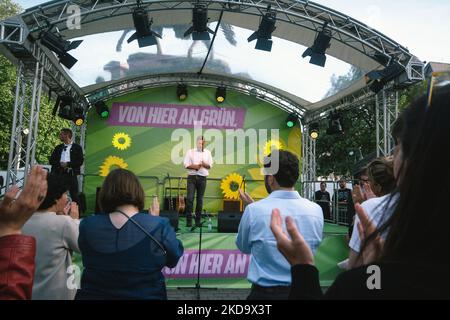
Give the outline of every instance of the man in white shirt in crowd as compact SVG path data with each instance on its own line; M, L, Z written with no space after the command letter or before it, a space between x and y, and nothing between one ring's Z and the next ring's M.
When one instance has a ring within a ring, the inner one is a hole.
M280 210L284 216L291 216L313 252L315 253L321 242L322 238L324 220L321 206L300 196L295 189L295 184L299 177L299 159L289 151L278 150L278 158L269 156L271 162L264 165L266 171L264 176L265 184L269 196L255 203L248 194L240 191L243 202L250 203L246 208L241 219L236 240L236 244L240 251L247 254L251 254L251 258L247 278L253 284L247 300L262 300L287 299L289 295L291 282L291 266L278 250L276 241L270 227L272 210L276 208ZM269 170L275 160L279 161L278 171L276 173Z
M188 150L188 151L184 159L184 167L188 169L187 188L186 222L187 227L192 227L192 217L194 202L194 197L196 192L195 224L196 226L200 226L202 209L203 207L203 199L206 187L206 180L213 163L211 152L204 148L205 141L203 136L199 136L196 141L197 143L196 148Z

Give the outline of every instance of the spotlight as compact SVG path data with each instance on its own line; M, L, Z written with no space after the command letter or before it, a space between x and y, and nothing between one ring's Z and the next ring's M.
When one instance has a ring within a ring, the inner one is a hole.
M369 87L374 93L378 93L383 89L385 85L402 73L404 69L399 63L395 61L391 61L385 69L381 70L376 70L372 71L365 75L366 84L370 86Z
M39 36L42 45L43 45L52 51L58 56L59 62L67 68L70 69L73 67L78 60L66 52L75 49L81 44L83 40L77 40L72 42L65 40L59 35L54 34L49 31L42 31Z
M78 106L74 106L72 116L72 121L76 124L74 125L81 126L84 122L84 110L82 107Z
M108 118L109 116L109 109L105 102L103 101L99 101L95 103L95 105L96 111L101 118Z
M319 137L319 124L317 123L311 123L309 127L309 133L311 138L315 140L316 139Z
M177 96L180 101L181 101L185 100L188 96L187 86L184 84L179 84L177 87Z
M163 38L159 34L151 30L151 26L153 22L153 19L149 20L148 14L145 9L140 6L142 2L138 1L138 6L133 12L133 20L136 31L127 41L129 43L135 40L137 40L140 48L148 46L156 45L157 43L156 37Z
M269 5L267 9L267 13L263 16L259 26L258 30L253 33L247 40L250 42L257 39L255 49L266 51L271 51L272 45L271 35L276 28L275 26L276 18L276 13L271 11L270 10L271 6Z
M58 110L59 110L58 116L64 119L71 120L72 120L72 111L73 99L71 96L67 95L62 95L64 96L58 96L53 111L55 115Z
M322 31L319 32L314 42L313 46L305 50L302 56L304 58L310 55L310 63L319 66L324 67L326 62L326 58L325 51L330 47L331 35L331 30L326 29L328 22L325 22Z
M335 111L332 111L329 116L329 125L327 130L327 134L331 135L336 134L343 134L344 132L344 130L342 124L342 119L341 114Z
M193 40L210 40L209 33L214 34L214 30L213 32L207 25L208 21L208 10L206 5L200 4L196 4L193 9L193 24L184 34L184 38L191 34Z
M291 128L295 126L295 125L298 120L297 114L293 113L292 113L287 117L286 122L286 126L289 128Z
M220 103L223 103L225 101L226 95L226 88L223 86L219 87L218 87L216 91L216 101Z
M68 95L58 96L54 110L59 110L58 116L64 119L72 121L78 126L81 126L84 122L84 109L80 106L74 105L74 101L72 97Z

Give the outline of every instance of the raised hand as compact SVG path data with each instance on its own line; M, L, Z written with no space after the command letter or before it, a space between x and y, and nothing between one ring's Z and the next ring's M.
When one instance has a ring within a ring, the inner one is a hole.
M361 205L357 204L355 206L356 213L359 219L357 226L361 242L364 244L369 236L375 232L376 232L376 228L375 224L371 221ZM380 235L378 235L372 240L366 244L362 253L363 264L366 265L370 264L376 261L380 256L383 248L384 242Z
M79 219L79 207L77 203L75 202L71 202L70 205L70 209L69 214L72 219Z
M362 191L361 187L359 185L355 185L353 188L352 195L353 201L355 204L358 203L362 203L367 200L365 195Z
M277 248L283 255L291 265L305 264L314 265L314 260L312 251L300 233L292 217L286 217L286 228L290 238L288 236L282 229L282 220L280 212L278 209L273 209L271 219L271 229L277 242Z
M152 204L149 210L149 214L153 215L154 216L159 216L160 214L160 207L159 202L157 197L155 196L153 199Z
M238 190L241 199L245 204L249 204L254 202L254 199L246 192L245 192L241 189Z
M39 166L34 166L31 170L26 183L20 195L15 199L20 189L16 186L11 187L6 193L3 200L0 203L0 236L3 236L13 234L20 234L22 227L31 216L38 208L45 198L47 191L47 171Z

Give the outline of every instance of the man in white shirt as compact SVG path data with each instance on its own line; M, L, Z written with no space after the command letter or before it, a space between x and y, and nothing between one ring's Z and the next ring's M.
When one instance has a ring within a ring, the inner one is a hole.
M269 196L261 200L254 202L247 193L240 192L243 201L249 203L246 208L241 219L236 240L236 245L241 252L251 255L247 278L253 284L248 300L285 300L289 296L291 281L291 266L278 250L276 240L270 228L272 209L279 209L283 216L291 216L314 254L322 241L324 219L321 207L315 203L300 196L295 189L295 184L299 177L299 160L293 153L283 150L279 150L279 168L276 174L266 171L264 178L265 186ZM265 168L271 168L271 162L265 164Z
M202 208L203 206L203 198L206 187L206 178L208 175L213 163L211 152L204 148L205 141L203 136L199 136L197 139L197 147L189 150L184 159L184 167L188 169L187 190L186 222L187 227L192 227L192 217L194 197L196 192L195 224L196 226L200 226Z

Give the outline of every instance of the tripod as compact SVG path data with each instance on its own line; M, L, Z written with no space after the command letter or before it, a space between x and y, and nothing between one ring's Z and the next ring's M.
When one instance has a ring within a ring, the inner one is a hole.
M198 253L197 260L198 258L197 269L197 278L196 283L194 287L178 287L178 289L196 289L196 299L200 301L200 289L217 290L217 288L202 288L200 284L200 277L201 263L202 237L202 233L203 225L205 221L201 218L201 220L199 224L192 227L190 231L194 231L198 226L199 230L199 240Z

